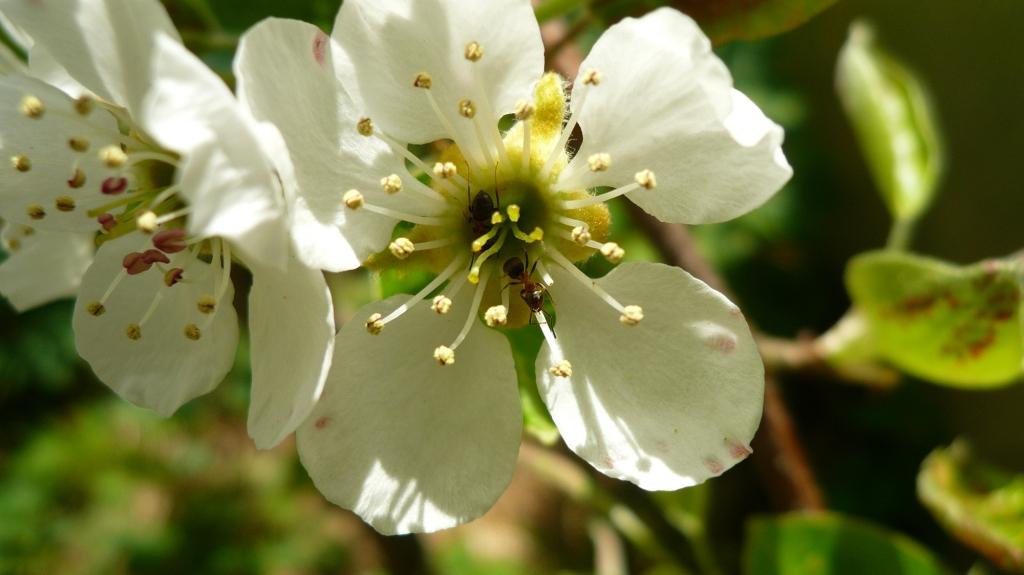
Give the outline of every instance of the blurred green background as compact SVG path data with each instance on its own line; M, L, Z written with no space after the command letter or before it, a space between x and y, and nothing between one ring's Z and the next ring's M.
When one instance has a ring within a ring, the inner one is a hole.
M658 512L659 508L707 509L707 535L723 573L752 572L741 566L741 550L757 528L751 519L779 512L749 460L706 487L668 500L554 465L534 443L524 446L523 461L510 490L484 520L446 532L422 537L381 538L352 515L323 501L299 465L291 442L269 452L257 452L246 436L247 358L241 353L236 371L218 390L166 421L117 400L76 357L70 331L70 303L62 302L20 316L0 302L0 573L209 573L213 574L444 573L448 574L595 573L595 550L625 559L632 573L684 573L675 563L694 563L694 552ZM853 19L868 18L889 51L915 70L931 92L946 143L947 169L937 200L918 228L914 250L962 264L1014 252L1024 245L1024 185L1019 174L1024 150L1024 35L1024 4L1016 0L843 0L800 27L767 40L729 43L717 48L741 88L787 130L785 150L796 174L789 186L765 207L736 222L694 230L704 253L725 276L746 314L767 333L788 337L827 330L849 306L842 276L851 256L884 245L890 222L834 88L835 61ZM908 378L891 390L880 390L793 375L780 384L830 508L907 535L926 546L954 572L999 573L942 529L919 501L914 488L921 461L934 449L966 437L980 456L1004 468L1024 473L1024 385L983 392L940 387ZM248 26L270 15L303 18L330 30L338 0L167 0L168 8L191 46L216 70L229 77L233 40ZM648 550L641 539L621 538L608 525L622 529L622 505L649 525L656 543ZM641 245L647 241L622 212L616 223L619 243ZM602 27L598 20L578 40L585 46ZM613 501L576 486L577 478ZM892 573L925 573L906 567Z

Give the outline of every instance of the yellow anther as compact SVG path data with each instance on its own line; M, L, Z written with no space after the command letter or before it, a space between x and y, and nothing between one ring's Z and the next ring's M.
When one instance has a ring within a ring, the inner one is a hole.
M202 295L197 302L197 308L200 313L208 315L215 311L217 303L216 299L211 295Z
M184 334L187 339L194 341L198 341L201 337L201 330L197 325L193 324L187 324L184 329Z
M603 172L608 170L611 164L611 156L607 153L596 153L588 157L588 163L589 169L593 172Z
M77 113L83 116L90 114L93 108L93 100L90 96L84 95L76 99L74 106Z
M440 366L447 366L455 363L455 351L446 346L439 346L434 351L433 356Z
M389 194L394 194L402 190L402 179L396 174L392 174L381 179L380 183L384 191Z
M445 315L450 311L453 303L451 299L443 295L438 295L432 300L431 308L434 312L440 315Z
M86 152L90 146L90 142L84 138L73 137L69 139L68 144L71 149L77 152Z
M364 196L357 190L351 189L346 191L343 197L343 203L350 209L358 209L364 205Z
M400 260L403 260L409 257L415 250L415 246L413 242L407 238L399 237L390 243L388 247L393 256Z
M432 86L432 77L427 73L423 72L416 75L413 83L414 87L425 89L430 89Z
M599 70L593 69L587 69L582 76L582 83L585 85L590 85L595 86L599 85L602 79L602 75Z
M610 262L616 264L622 261L626 252L616 242L609 242L602 245L599 252Z
M569 378L572 374L572 366L570 362L566 360L563 360L550 367L548 372L556 377Z
M532 241L539 241L543 240L544 236L544 231L539 227L535 227L533 231L528 235Z
M514 223L519 221L521 213L520 207L516 204L512 204L507 207L506 212L510 221L514 222Z
M106 310L104 305L97 301L95 301L87 305L87 312L94 317L98 317L104 314Z
M505 326L508 320L506 307L502 305L497 305L487 309L484 315L485 322L488 327L498 327Z
M125 332L128 339L135 341L141 339L142 335L141 327L137 324L132 323L127 326Z
M370 334L377 335L381 333L384 327L384 324L382 320L383 316L379 313L374 313L366 320L365 325L366 329Z
M114 169L122 167L127 162L128 158L127 154L117 145L111 145L100 149L99 156L102 162L109 168Z
M464 51L464 57L471 62L477 62L483 57L484 51L481 45L477 41L472 41L467 44Z
M137 228L142 232L148 234L155 232L158 224L158 218L157 214L151 211L147 211L140 215L136 220Z
M471 119L475 117L476 111L476 106L471 100L467 99L462 99L458 104L458 113L462 116L466 118Z
M86 182L86 175L82 169L76 169L74 174L72 178L67 181L69 187L74 189L78 189L84 186Z
M45 112L45 107L42 101L38 97L31 95L26 95L22 100L20 106L20 110L23 115L29 118L37 119L42 117Z
M620 317L620 322L625 325L630 326L637 326L644 318L642 307L635 305L628 305L624 307L622 315Z
M32 162L27 156L23 155L16 155L11 158L11 163L14 168L18 171L24 173L30 171L32 166Z
M367 117L362 117L357 123L357 130L360 135L368 137L373 135L374 131L374 125L371 119Z
M70 212L74 210L76 206L76 202L72 197L68 196L60 196L55 199L55 206L59 211L66 212Z
M526 100L519 100L515 106L515 116L517 120L524 121L532 118L536 110L534 104Z
M652 189L656 187L657 183L655 175L651 170L646 169L639 172L635 175L635 182L645 189Z
M29 218L33 220L42 220L46 215L46 211L42 206L36 205L31 205L27 207L26 212Z
M571 237L574 242L580 245L586 245L591 239L591 235L586 227L578 226L573 228L571 232Z
M496 211L492 213L491 220L491 225L498 225L504 222L504 216L500 212Z
M433 167L433 173L436 178L447 179L454 177L457 173L457 168L455 164L451 162L444 162L446 163L436 162Z
M480 270L477 268L472 268L468 274L467 279L471 284L475 285L479 283L480 277Z

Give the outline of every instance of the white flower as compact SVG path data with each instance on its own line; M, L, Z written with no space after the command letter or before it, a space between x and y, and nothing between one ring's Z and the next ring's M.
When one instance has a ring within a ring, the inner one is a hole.
M433 531L462 523L483 514L505 489L515 465L522 428L512 354L503 336L480 321L513 326L535 319L547 337L536 364L539 388L567 445L601 472L653 490L679 489L718 475L746 456L761 415L763 375L760 357L740 311L720 294L678 269L651 263L628 263L595 281L574 266L598 251L615 263L625 255L620 246L607 242L609 219L605 201L623 195L666 222L707 223L737 217L766 201L792 174L781 152L782 131L731 85L731 78L694 22L669 8L612 26L596 44L573 85L570 120L563 126L565 102L560 78L543 73L543 50L536 20L527 0L346 0L338 16L332 42L311 25L278 19L263 23L244 37L235 66L242 98L257 117L276 123L289 148L295 178L286 182L296 204L293 232L308 263L337 271L366 260L373 267L426 265L439 273L420 293L371 304L339 332L335 364L324 397L298 434L300 457L320 490L332 501L355 511L381 532ZM428 162L406 144L454 143ZM583 132L579 151L568 157L565 146L577 125ZM516 124L500 133L499 118L515 114ZM544 323L553 308L555 324Z
M40 269L53 262L69 272L89 265L81 284L74 316L76 346L100 379L127 400L168 416L189 399L213 390L233 365L239 336L230 269L235 254L254 272L250 297L253 373L249 428L259 447L272 447L301 423L320 394L333 349L334 322L330 297L322 274L291 260L284 215L285 206L273 164L275 133L246 116L226 86L183 46L163 7L156 0L0 0L0 13L28 38L31 76L15 75L0 78L0 147L6 159L0 169L0 212L13 230L36 229L40 239L31 246L34 261L12 260L0 272L0 283L14 302L51 280ZM70 233L91 235L100 246L90 266L91 253L56 237ZM71 282L63 283L65 294L75 289Z

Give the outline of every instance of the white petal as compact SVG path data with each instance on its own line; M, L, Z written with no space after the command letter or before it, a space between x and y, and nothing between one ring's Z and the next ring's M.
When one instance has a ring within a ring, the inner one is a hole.
M100 300L121 272L123 258L127 253L151 248L147 238L141 242L140 234L131 234L102 246L82 282L73 320L77 350L100 379L126 400L168 416L189 400L212 390L225 376L233 365L238 339L237 317L232 305L233 289L229 279L222 298L212 314L201 314L198 303L203 296L216 296L221 276L220 270L183 252L170 256L171 262L165 268L181 267L185 269L184 280L170 288L165 286L163 272L156 266L141 274L125 277L104 304L105 313L96 317L89 313L89 305ZM130 340L126 330L130 324L140 324L158 293L163 297L149 319L141 327L141 339ZM191 324L201 328L200 338L194 341L186 337L185 330Z
M214 236L229 238L247 262L261 261L282 268L288 257L288 244L284 220L284 202L271 160L265 156L254 121L246 115L224 83L197 58L176 42L161 36L156 43L151 91L144 103L140 121L161 144L183 156L179 176L183 191L192 209L189 219L191 233L205 237Z
M505 489L515 468L521 431L521 418L513 359L506 338L478 323L456 352L456 364L442 367L431 357L436 346L450 344L468 312L469 294L465 288L448 315L439 317L423 303L385 327L382 335L368 335L362 322L374 311L387 313L407 298L398 297L364 308L339 332L334 363L323 397L298 433L299 456L320 491L332 502L352 510L383 534L429 532L452 527L479 517L491 507Z
M605 31L579 69L600 70L603 79L599 86L583 86L577 77L574 93L588 92L581 111L578 96L572 103L585 138L578 153L561 175L559 184L566 188L608 186L617 187L633 183L635 173L649 168L656 174L658 186L650 190L640 189L626 196L662 221L697 224L729 220L758 207L780 189L793 173L781 150L783 132L747 98L733 89L730 75L720 60L711 52L710 43L690 17L665 7L638 19L628 18ZM597 153L609 153L612 160L610 170L591 173L587 159Z
M180 41L176 30L161 3L154 0L0 0L0 9L14 24L31 36L37 46L41 46L79 83L106 100L126 107L135 114L148 91L155 36L162 34Z
M253 283L249 299L249 326L252 345L252 389L248 423L249 433L260 449L271 449L302 423L320 397L333 354L335 327L331 295L321 271L308 268L293 259L285 273L270 267L253 267Z
M477 102L480 111L484 93L498 116L513 112L517 100L531 98L535 84L543 72L543 47L536 19L528 0L350 0L343 4L335 24L334 37L350 56L354 64L355 78L341 77L346 86L356 81L369 107L369 116L392 136L406 142L423 143L451 136L431 108L422 90L413 86L415 75L428 72L433 80L432 92L442 110L456 130L459 141L476 143L472 123L457 114L458 102L466 97ZM477 41L484 49L483 58L474 64L464 58L466 44ZM474 85L472 66L478 66L482 92Z
M659 264L625 263L595 282L624 305L641 305L645 318L638 326L621 326L618 313L562 269L552 265L553 285L549 286L557 309L557 350L545 344L537 359L538 386L567 446L604 474L630 481L647 490L670 490L695 485L728 469L749 454L749 444L760 422L763 397L763 367L756 345L739 310L723 296L680 269ZM572 363L572 377L554 377L547 369L562 357Z
M0 266L0 292L18 312L22 312L58 299L71 297L76 294L83 276L92 261L95 248L92 235L34 230L29 231L21 224L6 223L2 233L3 243L9 253L6 260Z
M359 109L335 78L333 62L336 52L334 42L315 26L294 20L270 19L259 24L242 37L235 63L239 97L257 119L274 123L284 137L290 156L290 168L280 169L291 202L292 230L300 258L310 266L331 271L341 271L358 267L370 254L380 251L388 244L396 220L364 210L354 212L347 210L341 200L345 190L358 189L374 204L423 215L438 209L410 189L423 185L407 174L403 160L378 138L368 138L358 134ZM405 175L402 193L390 197L380 190L380 179L391 174Z
M84 119L74 111L74 101L65 93L35 79L22 76L7 76L0 79L0 211L6 219L30 224L39 229L87 232L101 229L95 219L87 216L86 212L116 198L102 195L100 191L103 180L115 173L104 166L96 151L119 140L114 118L103 109L96 109ZM37 97L46 109L40 118L29 118L21 113L22 100L27 96ZM86 139L91 146L87 152L76 152L68 145L71 138ZM31 162L30 170L22 172L14 167L11 157L23 156ZM57 199L66 196L75 201L74 209L67 211L56 209ZM69 183L78 168L86 177L84 186L73 189ZM44 209L45 216L38 220L29 219L29 208L35 206Z
M71 76L69 72L49 53L43 45L36 45L28 51L28 74L33 77L59 89L65 93L76 97L85 95L95 97L94 93L87 89Z

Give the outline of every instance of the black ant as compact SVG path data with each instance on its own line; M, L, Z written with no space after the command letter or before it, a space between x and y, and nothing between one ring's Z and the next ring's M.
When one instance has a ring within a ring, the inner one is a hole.
M543 312L543 308L547 291L546 285L541 282L534 281L532 277L540 260L535 261L532 267L529 266L529 254L525 253L525 262L517 256L510 257L503 264L503 272L513 280L507 285L523 285L519 295L534 314Z
M491 219L495 211L501 211L500 195L497 186L497 164L495 167L495 197L497 201L497 206L495 206L495 200L491 198L490 194L484 190L480 190L471 198L471 186L467 185L467 207L466 220L472 224L474 236L479 236L490 230L492 226Z

